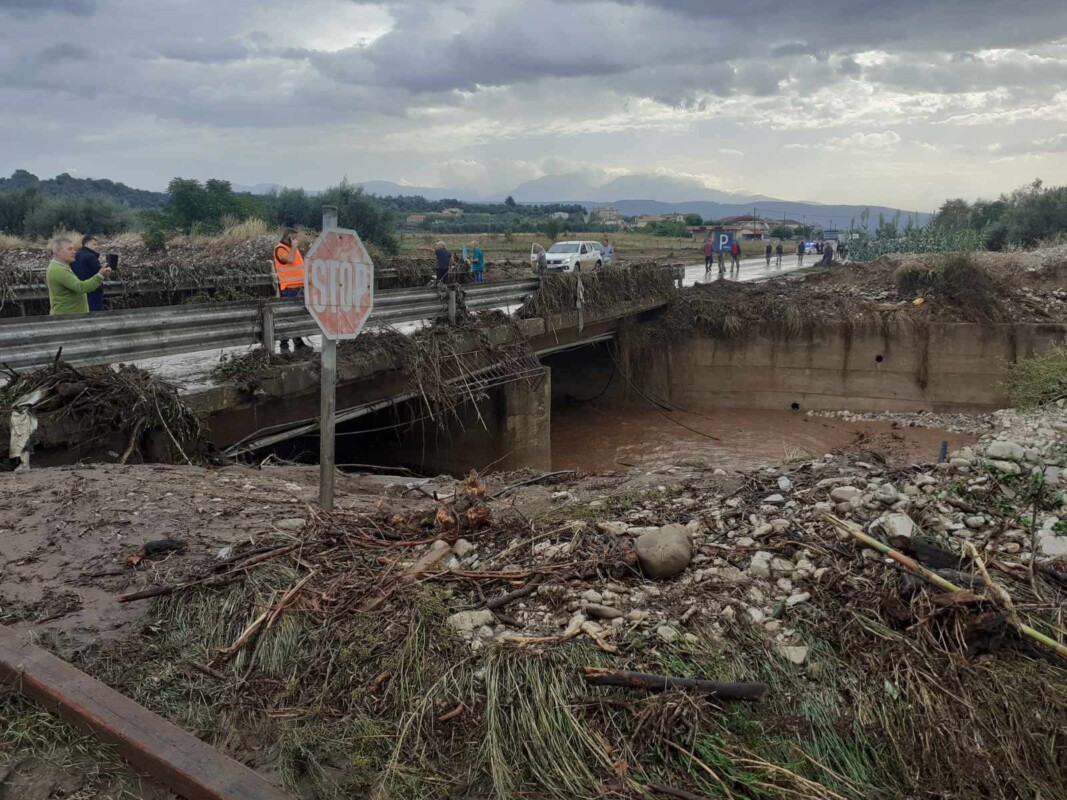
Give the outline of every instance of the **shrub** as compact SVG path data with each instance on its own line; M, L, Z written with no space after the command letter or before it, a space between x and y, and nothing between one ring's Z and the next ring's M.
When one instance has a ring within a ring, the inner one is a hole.
M165 251L166 247L166 235L164 231L161 227L153 227L146 230L142 233L142 241L147 251L152 253Z

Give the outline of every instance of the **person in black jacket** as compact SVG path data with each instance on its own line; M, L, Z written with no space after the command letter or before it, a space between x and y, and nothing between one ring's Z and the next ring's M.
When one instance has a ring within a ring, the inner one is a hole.
M84 235L82 239L82 245L75 255L71 268L75 275L81 280L86 280L97 274L101 269L99 253L99 243L96 237L91 235ZM98 312L106 310L103 293L103 286L87 294L87 299L90 312Z

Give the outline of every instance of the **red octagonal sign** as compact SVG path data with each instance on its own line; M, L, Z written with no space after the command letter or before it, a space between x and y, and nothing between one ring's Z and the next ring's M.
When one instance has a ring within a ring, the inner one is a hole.
M305 259L305 290L306 306L327 339L352 339L358 335L373 309L373 262L356 232L348 229L331 228L323 231L309 250Z

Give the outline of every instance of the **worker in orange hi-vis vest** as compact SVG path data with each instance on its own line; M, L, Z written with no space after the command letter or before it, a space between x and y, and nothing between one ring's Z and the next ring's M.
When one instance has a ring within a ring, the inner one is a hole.
M273 260L280 297L286 298L298 298L303 296L305 279L303 257L295 243L297 231L289 226L282 230L279 241L274 248ZM310 346L300 338L293 339L295 349L303 349ZM289 340L281 340L280 350L289 351Z

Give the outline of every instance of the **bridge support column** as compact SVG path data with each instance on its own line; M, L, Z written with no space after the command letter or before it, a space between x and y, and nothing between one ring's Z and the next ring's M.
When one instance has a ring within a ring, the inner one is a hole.
M444 473L461 476L472 470L487 472L511 471L523 468L547 471L551 469L551 373L546 367L542 376L529 380L519 380L490 389L487 396L475 406L469 402L457 407L458 419L449 419L444 430L431 422L419 423L404 431L399 442L389 448L389 462L414 467L427 474Z
M505 470L525 468L548 471L552 467L551 448L551 371L546 367L542 378L531 381L516 381L503 386L503 413L499 423L500 440L499 448L505 460L496 469Z

